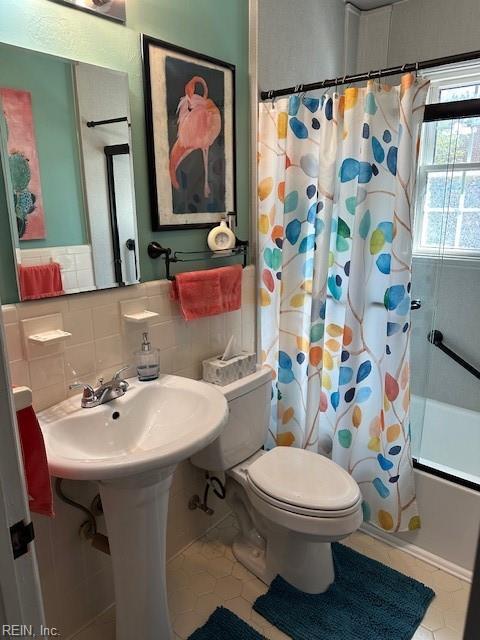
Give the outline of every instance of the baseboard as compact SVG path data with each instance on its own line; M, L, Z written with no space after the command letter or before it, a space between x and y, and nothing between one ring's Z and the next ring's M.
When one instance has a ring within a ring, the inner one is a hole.
M182 554L190 547L203 537L211 530L216 527L225 520L231 515L231 511L230 511L210 526L202 533L188 543L181 549L173 555L166 560L167 565L176 558Z
M96 620L100 619L104 614L115 606L115 603L112 603L106 607L106 608L96 615L89 621L72 634L65 639L68 640L74 640L88 628L93 625L94 625Z
M382 531L364 522L360 528L364 533L379 540L393 547L398 548L407 553L456 577L471 583L473 572L444 559L422 548L407 542L389 533Z

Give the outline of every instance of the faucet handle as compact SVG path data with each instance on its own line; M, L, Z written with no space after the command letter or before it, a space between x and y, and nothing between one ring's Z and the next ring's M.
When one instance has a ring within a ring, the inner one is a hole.
M112 378L112 382L118 385L119 388L124 392L126 392L129 387L129 383L125 380L120 377L120 374L130 368L129 366L126 366L119 369L119 370L115 372Z
M90 384L77 381L69 385L69 390L78 389L83 389L83 399L88 400L94 398L95 392L93 388Z
M121 368L113 374L112 380L116 381L120 380L120 374L130 368L129 366L125 366Z

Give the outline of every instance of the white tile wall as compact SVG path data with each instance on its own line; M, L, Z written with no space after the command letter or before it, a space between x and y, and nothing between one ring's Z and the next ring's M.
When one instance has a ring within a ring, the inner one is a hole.
M160 315L149 322L149 331L151 343L160 350L161 371L167 373L187 372L191 377L201 377L201 360L222 352L231 334L237 335L242 348L254 350L254 269L248 266L243 273L242 310L186 323L181 316L178 305L169 299L169 282L164 280L124 288L2 306L13 384L30 384L33 388L34 407L40 411L68 395L68 382L81 377L84 382L96 383L98 377L106 377L117 368L134 363L134 353L139 347L144 326L123 322L120 303L138 299L142 306ZM60 316L64 329L73 335L63 343L52 345L27 345L23 334L39 331L38 318L56 317ZM53 400L45 389L50 389Z
M60 263L63 287L66 294L92 290L95 286L92 257L92 253L90 245L77 245L73 246L66 246L31 249L22 249L17 251L17 257L23 266L30 266L42 264L51 260Z
M69 382L77 379L95 384L99 377L109 377L117 367L134 364L133 353L139 348L143 326L124 322L121 317L120 302L141 298L141 304L160 315L148 324L152 345L160 349L160 371L196 378L201 378L201 360L222 352L231 334L236 334L243 349L254 350L255 305L254 300L255 274L252 266L243 271L242 310L186 323L181 316L177 304L169 300L169 283L164 280L123 288L6 306L2 307L13 384L32 386L35 410L41 410L67 397ZM67 637L85 624L113 601L113 592L110 559L79 538L78 529L84 518L81 513L55 499L56 518L52 520L41 516L34 516L37 551L48 621L51 625L60 626L63 637ZM214 518L199 511L190 511L187 506L188 500L194 493L203 494L204 474L187 461L177 467L171 491L168 525L167 552L169 558L201 534L227 512L226 505L213 496ZM61 313L64 329L73 334L52 353L49 347L39 347L27 354L22 334L21 320ZM95 483L67 481L65 486L70 495L87 505L97 492Z

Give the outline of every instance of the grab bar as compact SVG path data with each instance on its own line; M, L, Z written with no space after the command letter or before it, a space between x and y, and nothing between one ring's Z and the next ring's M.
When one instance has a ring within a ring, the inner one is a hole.
M478 379L480 379L480 371L466 361L460 356L449 348L443 343L443 335L441 331L435 329L427 334L427 340L432 344L438 348L470 373Z

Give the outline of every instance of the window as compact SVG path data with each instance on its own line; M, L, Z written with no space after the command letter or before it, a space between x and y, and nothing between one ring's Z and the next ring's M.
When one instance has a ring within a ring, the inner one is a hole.
M419 163L417 198L415 212L414 254L439 255L439 249L447 256L456 257L480 258L480 117L471 117L423 124L422 145ZM480 98L480 76L478 66L474 75L471 70L467 76L465 71L432 73L429 103L447 102Z

